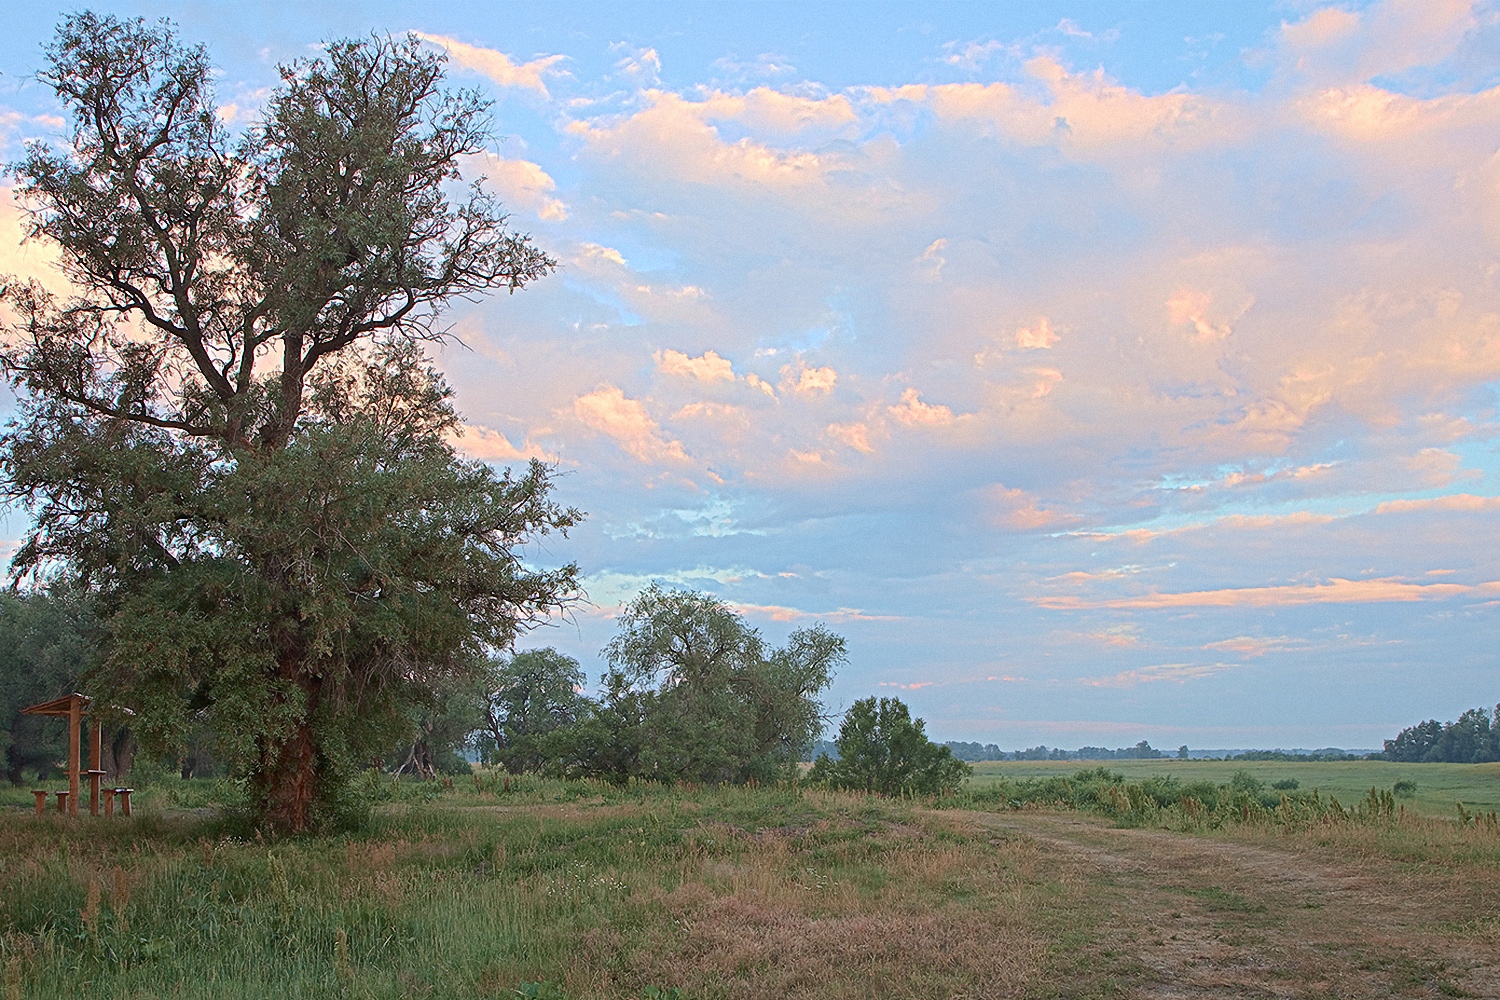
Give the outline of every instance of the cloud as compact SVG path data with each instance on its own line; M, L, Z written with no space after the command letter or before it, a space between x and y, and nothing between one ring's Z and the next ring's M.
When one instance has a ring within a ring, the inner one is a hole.
M659 370L668 375L690 378L703 382L727 381L734 382L735 376L731 363L711 350L696 358L689 357L686 353L670 349L658 351L653 355Z
M661 59L654 48L636 48L623 43L617 43L610 48L626 53L615 65L616 72L634 81L637 85L644 86L654 85L658 81L661 68Z
M450 442L456 449L467 457L484 461L513 462L526 461L534 458L549 462L556 462L557 456L527 441L522 448L515 447L506 435L483 426L467 424L450 437Z
M785 390L803 394L827 394L832 392L838 381L838 373L831 367L809 367L799 361L798 366L785 366L782 370L782 385Z
M904 425L911 427L943 427L952 425L956 419L952 409L944 405L929 404L921 400L919 391L914 388L907 388L903 392L899 402L887 408L891 416Z
M17 199L15 187L0 185L0 274L8 274L38 282L46 289L56 295L66 295L71 287L59 266L60 257L53 245L45 241L23 242L30 219Z
M831 438L863 454L869 455L874 453L875 449L870 442L870 429L864 422L845 424L829 423L824 432Z
M449 37L416 31L414 35L446 50L451 61L464 68L483 75L499 86L534 90L544 96L549 96L543 75L552 72L552 67L566 57L559 55L548 55L519 65L503 52L463 43Z
M1500 510L1500 497L1479 496L1461 493L1425 499L1383 501L1374 508L1374 514L1389 514L1421 511L1479 513Z
M551 222L561 222L569 218L568 206L551 195L556 187L555 181L538 164L525 160L504 158L486 153L468 157L465 173L485 175L487 185L494 190L508 207L519 207L535 213L540 219Z
M1206 650L1236 653L1247 658L1259 657L1270 653L1297 650L1308 645L1307 641L1284 636L1269 638L1239 636L1234 638L1204 644L1201 648Z
M1023 327L1016 330L1016 343L1018 348L1024 350L1051 349L1058 339L1058 335L1053 329L1047 316L1041 316L1033 326L1029 328Z
M1183 287L1165 302L1169 321L1175 325L1191 325L1195 331L1197 339L1203 343L1226 338L1232 331L1227 323L1213 324L1206 317L1207 310L1214 304L1210 294Z
M823 612L811 612L792 607L777 605L765 605L734 603L734 609L743 614L767 617L774 621L787 622L816 620L836 623L857 621L870 622L888 622L903 621L902 616L868 614L860 609L844 608Z
M1076 519L1051 510L1042 509L1037 498L1018 488L1007 488L1002 484L997 484L986 489L984 494L990 510L992 523L1014 531L1037 531L1051 529L1071 523Z
M621 267L628 266L626 260L619 251L609 247L591 243L582 243L579 249L577 261L586 264L601 261Z
M1348 604L1427 601L1458 597L1487 595L1500 592L1500 580L1474 585L1448 584L1413 584L1394 578L1355 580L1334 578L1325 584L1235 588L1177 593L1158 593L1122 598L1089 599L1073 596L1053 596L1034 599L1033 603L1046 608L1062 610L1098 609L1163 609L1193 607L1269 607L1314 604Z
M821 189L826 186L828 171L835 169L841 160L836 153L820 154L805 150L782 150L747 136L728 143L707 120L718 104L689 101L671 92L649 90L642 96L647 106L621 121L607 123L573 122L568 130L584 139L594 154L613 161L628 163L657 182L670 179L709 185L777 190Z
M1179 663L1169 663L1141 667L1102 677L1082 678L1081 683L1087 686L1098 687L1127 688L1142 684L1165 682L1181 684L1215 675L1231 669L1230 665L1221 663L1207 664Z
M587 427L613 438L624 451L643 463L651 464L688 462L688 458L680 442L665 438L658 423L651 417L641 401L626 397L621 389L612 385L605 385L572 401L574 416Z

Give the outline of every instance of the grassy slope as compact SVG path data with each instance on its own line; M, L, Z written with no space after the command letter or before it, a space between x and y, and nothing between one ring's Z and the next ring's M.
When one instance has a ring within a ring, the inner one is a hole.
M1287 778L1297 779L1301 790L1317 789L1350 805L1374 787L1389 789L1399 780L1410 780L1418 785L1414 798L1401 800L1408 810L1427 815L1456 816L1455 803L1462 802L1470 812L1500 810L1500 763L1473 765L1449 764L1403 764L1380 761L1324 762L1246 762L1162 759L1093 762L1061 761L984 762L975 764L973 782L978 787L997 780L1069 775L1085 767L1102 766L1132 779L1169 774L1184 782L1203 780L1226 783L1236 771L1243 770L1268 784Z

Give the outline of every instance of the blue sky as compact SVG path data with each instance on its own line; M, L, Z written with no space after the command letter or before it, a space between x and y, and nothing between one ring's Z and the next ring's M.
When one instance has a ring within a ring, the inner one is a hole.
M1500 484L1495 404L1500 355L1500 7L1430 0L1363 4L868 4L115 4L100 9L172 19L214 54L225 116L250 123L281 63L339 35L415 31L449 55L453 81L492 95L500 143L468 164L564 267L526 292L456 307L449 316L464 345L442 353L468 423L463 449L499 464L537 455L559 464L563 497L590 512L585 527L533 556L581 564L594 605L527 641L563 647L595 674L619 604L653 579L713 591L736 605L772 640L820 619L849 638L851 658L832 691L838 706L872 693L902 696L939 737L1028 745L1374 746L1403 725L1500 699ZM0 48L0 153L13 159L25 139L58 134L57 108L28 76L63 9L39 4L11 14ZM44 248L19 246L19 209L0 196L0 268L52 277Z

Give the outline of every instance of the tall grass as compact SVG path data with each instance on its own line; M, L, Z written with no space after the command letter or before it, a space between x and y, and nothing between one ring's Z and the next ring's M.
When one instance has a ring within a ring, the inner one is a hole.
M373 779L366 792L379 802L368 826L350 835L270 843L218 815L198 814L216 795L233 804L234 789L188 786L158 795L130 821L38 819L18 810L0 817L0 959L7 994L29 997L507 997L525 995L577 998L806 996L1017 995L1042 976L1052 948L1045 924L1031 918L1044 901L1079 892L1039 874L1037 851L1020 840L997 845L956 816L922 810L914 804L793 788L678 790L484 775L445 786Z
M1237 772L1228 782L1180 781L1168 774L1132 781L1102 766L1065 775L995 782L965 789L939 803L944 806L985 810L1050 808L1085 811L1111 819L1121 826L1154 827L1184 832L1244 836L1258 833L1299 837L1310 842L1342 846L1350 852L1372 856L1463 864L1500 865L1500 817L1494 812L1472 812L1459 802L1449 819L1408 812L1392 790L1373 788L1347 806L1332 795L1268 785L1244 771Z

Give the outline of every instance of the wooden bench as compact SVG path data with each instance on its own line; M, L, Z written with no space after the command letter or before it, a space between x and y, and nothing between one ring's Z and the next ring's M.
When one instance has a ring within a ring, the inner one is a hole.
M134 790L127 787L118 787L104 790L105 816L112 816L114 799L117 795L120 799L122 816L128 817L131 815L130 796Z
M33 790L32 793L35 798L35 811L37 816L41 816L45 810L46 798L51 793L47 790Z

